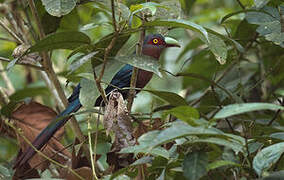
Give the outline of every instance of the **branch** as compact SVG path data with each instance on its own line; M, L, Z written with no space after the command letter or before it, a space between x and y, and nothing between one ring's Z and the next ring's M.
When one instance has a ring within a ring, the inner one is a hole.
M136 92L134 88L136 87L137 78L138 72L138 68L134 67L133 67L131 79L128 100L127 108L130 113L131 111L134 99ZM139 43L138 44L136 50L136 54L140 56L141 56L142 52L143 40L144 42L145 34L145 29L143 28L140 33ZM144 23L145 19L144 14L142 14L142 23ZM148 2L147 0L146 2Z
M59 101L62 101L62 104L65 106L61 106L61 107L62 110L66 108L68 105L68 101L66 97L55 72L52 66L52 63L47 53L45 52L43 53L42 54L43 61L42 65L50 81L53 83L54 87L56 90L59 97ZM38 14L33 0L28 0L31 11L36 21L37 26L39 30L40 39L43 39L45 36L40 20L40 19ZM85 138L80 128L78 123L73 116L71 119L71 126L76 135L81 143L85 142ZM83 144L83 149L86 156L90 163L90 161L89 150L87 145L85 144ZM49 88L52 89L52 87Z
M19 38L17 34L16 34L7 26L6 25L3 20L4 19L0 19L0 26L8 32L17 42L17 43L21 44L25 44L24 43L21 39L20 36Z
M31 64L19 62L17 60L16 64L19 65L21 65L29 67L42 71L44 71L44 68L43 67ZM9 62L11 62L10 59L2 57L0 57L0 61Z
M245 9L245 7L241 2L240 0L236 0L239 5L242 9Z
M131 79L130 86L128 101L127 108L130 113L131 111L134 99L136 92L134 88L136 87L137 78L138 72L138 68L134 67L133 67ZM141 55L142 53L142 48L143 42L145 35L145 30L142 30L140 33L139 43L138 44L136 49L136 53L137 55Z
M107 63L107 59L111 51L115 44L117 39L120 32L121 31L117 29L116 21L115 17L115 13L114 0L111 0L112 16L113 25L114 31L115 31L114 36L111 41L107 48L105 50L103 62L102 68L100 74L98 78L95 71L94 72L94 76L96 84L105 104L109 103L108 102L106 97L105 92L102 87L100 83L101 83L102 78L104 74L105 68Z

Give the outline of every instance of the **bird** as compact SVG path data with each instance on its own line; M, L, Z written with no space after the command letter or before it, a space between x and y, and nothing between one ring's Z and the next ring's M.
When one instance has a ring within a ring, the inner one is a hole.
M72 94L68 99L68 105L65 110L60 113L55 118L46 128L42 130L32 143L35 148L39 150L44 146L61 127L63 127L70 118L70 114L75 112L79 110L82 106L79 99L79 95L81 87L79 83L74 89ZM171 38L165 37L160 34L150 34L145 37L143 42L142 49L142 54L144 55L153 57L155 60L159 60L159 58L164 49L171 47L180 47L177 41L175 41ZM115 74L111 81L109 86L104 90L107 95L117 87L121 89L123 88L130 87L130 83L133 69L134 68L132 65L126 64ZM153 73L142 69L138 69L136 88L144 88L147 83L152 79ZM20 167L29 161L37 152L30 146L22 153L14 164L14 168ZM100 106L103 100L101 96L96 99L94 106ZM128 90L121 91L124 99L127 98ZM135 92L138 93L139 91Z

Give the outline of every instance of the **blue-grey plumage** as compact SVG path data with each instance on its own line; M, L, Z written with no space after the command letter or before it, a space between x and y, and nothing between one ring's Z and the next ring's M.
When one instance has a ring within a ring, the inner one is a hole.
M58 129L59 129L70 119L70 114L79 110L82 106L79 100L80 84L78 84L71 95L68 100L69 104L67 108L58 115L36 138L32 143L35 148L40 149L48 142ZM162 51L168 47L180 47L176 44L171 44L167 43L162 35L158 34L153 34L147 36L144 41L142 48L142 54L146 55L151 56L158 60ZM133 66L127 64L121 68L119 72L117 72L111 81L109 86L105 90L106 94L108 94L117 87L121 89L123 88L130 87L130 83L132 74ZM153 73L151 72L139 69L138 72L136 87L139 88L143 88L149 82L152 77ZM18 159L13 168L21 166L25 163L29 161L33 156L37 152L30 146ZM94 103L95 106L99 106L102 102L102 98L100 95ZM128 94L128 90L121 92L124 98L126 98Z

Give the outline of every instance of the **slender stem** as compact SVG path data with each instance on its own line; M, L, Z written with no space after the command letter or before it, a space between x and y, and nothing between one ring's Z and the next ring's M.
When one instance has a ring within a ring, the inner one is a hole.
M137 78L138 72L138 68L134 67L133 67L131 79L128 100L127 108L130 113L131 111L135 95L136 92L134 88L136 87ZM138 44L136 50L136 54L140 56L142 53L142 47L145 35L145 29L142 29L140 33L139 43ZM143 20L142 24L145 21L144 14L142 14Z
M98 179L96 175L95 166L95 161L93 157L93 149L92 145L91 130L91 126L90 121L92 117L92 115L91 113L87 119L88 119L88 134L89 146L89 150L91 158L91 160L92 172L95 179Z
M138 73L138 69L139 68L133 67L131 79L130 86L128 101L127 108L130 113L131 111L135 95L135 91L136 92L134 88L136 87L137 77ZM140 37L139 42L136 49L136 53L137 55L141 55L142 51L142 46L145 35L145 30L142 30L140 34Z
M21 38L19 38L17 34L16 34L4 23L3 19L0 19L0 26L8 32L18 43L23 44L25 43L21 40Z
M43 67L31 64L24 63L20 62L16 62L17 65L21 65L29 67L42 71L44 71L44 68ZM10 62L10 59L2 57L0 57L0 61L9 62Z
M112 9L111 7L112 11L112 19L114 31L117 32L118 31L116 23L115 10L114 4L114 0L111 0L111 5Z
M117 39L120 32L117 27L116 23L115 14L114 0L111 0L112 16L113 25L114 31L115 31L114 36L111 41L107 48L105 50L103 63L102 68L100 72L100 74L98 78L95 71L94 72L94 76L96 83L97 86L99 91L100 91L102 97L105 104L107 104L107 99L105 93L105 92L101 86L101 84L100 84L105 71L105 69L107 62L108 57L111 51L115 44Z
M0 40L5 41L13 42L17 43L18 42L13 39L6 38L2 37L0 37Z
M240 0L236 0L238 4L239 4L242 9L245 9L245 7L241 2Z
M57 92L59 97L60 97L60 101L62 101L63 107L61 107L62 111L64 108L68 106L68 101L66 97L55 72L52 66L52 63L47 53L45 52L43 53L42 54L43 61L42 66L44 67L48 77L53 84ZM32 13L36 21L37 26L39 30L40 39L43 39L45 36L40 20L38 13L33 0L28 0ZM81 143L85 142L85 138L80 128L78 123L74 117L72 117L70 121L71 121L71 126L76 135ZM83 147L84 152L86 156L90 163L90 161L89 150L87 145L84 144Z

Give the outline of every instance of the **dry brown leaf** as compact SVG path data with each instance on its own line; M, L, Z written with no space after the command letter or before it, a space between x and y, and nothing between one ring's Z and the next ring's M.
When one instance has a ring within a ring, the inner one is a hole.
M40 178L40 176L37 170L36 169L32 169L30 165L26 163L27 164L25 164L20 168L16 169L16 170L13 176L12 180L28 179L35 178Z
M113 131L115 135L115 140L112 149L112 151L118 151L125 147L131 146L135 144L135 139L132 134L133 130L131 117L130 117L123 99L123 96L117 91L113 91L110 96L108 105L107 105L104 117L104 126L106 129L108 135L110 131Z
M22 129L23 135L27 138L32 142L39 133L56 117L56 113L52 109L48 107L35 102L30 102L32 103L22 105L18 108L12 113L12 117L15 121L16 127ZM60 128L57 132L44 148L42 152L49 157L63 164L66 164L67 160L71 159L71 155L64 147L59 141L64 133L64 128ZM35 155L29 162L31 168L34 168L44 170L49 166L49 162L39 155ZM23 139L21 136L17 136L22 151L25 151L29 146ZM40 164L40 166L37 165ZM19 153L18 156L19 158Z
M83 178L83 179L88 180L92 180L93 178L92 169L89 167L83 167L73 170ZM61 177L61 178L69 180L78 180L79 178L70 172L66 175L67 176Z

